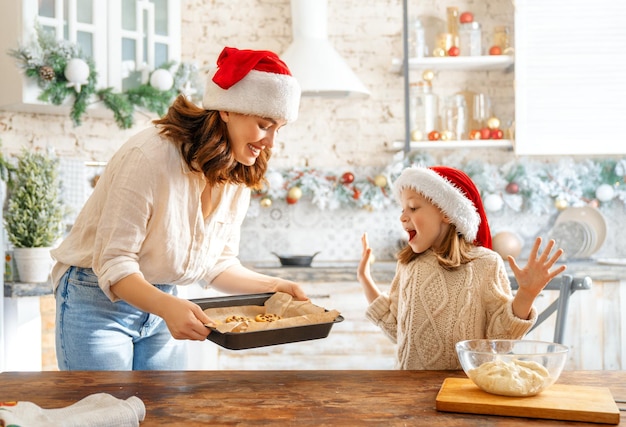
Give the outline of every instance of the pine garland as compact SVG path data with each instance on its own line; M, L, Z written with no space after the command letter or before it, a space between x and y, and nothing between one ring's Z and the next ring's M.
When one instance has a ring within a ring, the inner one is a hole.
M69 99L73 99L70 116L75 126L80 126L89 106L96 102L100 102L113 113L114 119L119 128L127 129L133 126L135 109L139 108L163 116L179 93L185 93L184 86L189 86L193 94L201 94L202 90L194 89L200 86L197 68L190 64L181 63L177 68L173 62L164 64L158 68L166 69L174 74L174 84L171 90L159 90L146 83L118 94L110 87L98 90L97 74L93 60L84 56L79 47L64 40L56 40L52 34L46 32L40 25L36 24L36 43L30 46L23 46L9 51L9 55L14 57L27 78L36 80L41 91L38 100L56 105L62 105ZM68 62L75 57L84 60L89 67L89 75L87 83L78 90L68 82L65 73Z
M464 170L478 186L484 202L489 195L502 198L502 211L527 212L534 214L548 214L568 206L592 205L601 209L616 203L626 204L626 158L596 159L575 160L568 157L552 163L545 163L522 158L500 165L496 165L475 160L469 161L454 157L437 162L425 152L416 152L407 157L395 162L378 172L366 171L324 171L313 168L270 169L266 175L267 185L253 194L253 200L263 206L271 206L274 201L295 204L299 200L289 200L289 191L297 186L304 198L321 210L344 208L379 210L396 203L391 193L391 184L399 175L404 168L411 166L431 166L437 164L444 164ZM608 200L599 200L596 192L600 186L609 186L615 195ZM350 182L344 182L343 177L347 172L355 178ZM386 185L379 186L377 178L382 176L387 179ZM259 213L259 209L252 209L251 214Z

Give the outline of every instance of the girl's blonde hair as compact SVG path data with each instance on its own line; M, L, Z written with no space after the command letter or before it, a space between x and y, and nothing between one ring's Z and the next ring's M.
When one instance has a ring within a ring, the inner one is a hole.
M268 166L268 161L271 156L271 151L267 149L262 150L254 165L248 166L239 163L233 154L226 126L219 115L219 111L202 109L186 99L185 95L180 95L170 107L165 116L152 122L159 126L161 134L166 136L179 147L183 159L192 171L201 171L212 185L226 183L243 184L254 189L261 188L265 180L264 176Z
M441 245L437 248L433 247L432 249L436 256L440 265L444 268L450 270L456 268L473 260L473 258L470 254L475 245L471 243L467 242L463 236L457 232L456 226L451 223ZM415 253L408 244L398 252L397 257L398 261L403 264L407 264L418 258L421 254Z

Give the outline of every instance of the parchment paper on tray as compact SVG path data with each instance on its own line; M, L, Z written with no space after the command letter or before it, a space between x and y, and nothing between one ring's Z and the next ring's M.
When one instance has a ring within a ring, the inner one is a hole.
M336 310L328 311L324 308L315 305L308 301L301 301L293 300L292 296L285 293L277 292L267 300L263 306L244 306L222 307L205 309L204 312L217 324L216 329L222 333L231 332L247 332L294 327L298 326L333 322L341 314ZM259 314L270 313L279 315L282 319L271 322L257 322L253 319ZM234 322L226 323L224 319L236 315L252 319L246 322Z

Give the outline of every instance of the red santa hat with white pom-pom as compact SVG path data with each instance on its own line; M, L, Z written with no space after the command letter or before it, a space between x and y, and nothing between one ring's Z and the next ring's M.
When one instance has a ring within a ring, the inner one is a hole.
M430 167L411 167L404 170L394 183L394 194L399 201L403 189L410 188L422 195L439 208L463 236L466 241L491 249L492 245L491 233L479 191L469 176L462 171L454 168L442 166L434 166Z
M258 116L291 122L297 119L301 92L300 86L285 63L274 52L263 50L241 50L230 47L225 47L219 56L217 62L217 68L209 74L203 98L203 108L207 110L227 111Z

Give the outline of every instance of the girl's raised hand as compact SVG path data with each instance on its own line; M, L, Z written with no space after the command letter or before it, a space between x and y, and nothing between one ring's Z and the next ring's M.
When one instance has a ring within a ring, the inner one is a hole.
M368 282L372 281L370 269L372 250L369 246L367 235L367 233L364 233L361 238L362 246L362 254L360 262L358 267L357 274L357 278L360 283Z
M539 253L539 251L542 241L541 237L537 237L528 259L526 266L520 268L512 256L508 257L509 264L514 274L519 286L519 290L531 296L536 297L552 279L565 270L566 266L562 265L551 271L552 268L564 252L560 247L552 254L555 244L555 240L550 240L547 244L543 252Z

